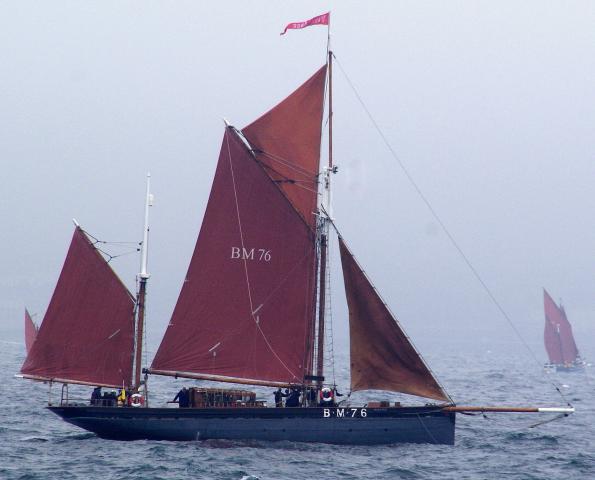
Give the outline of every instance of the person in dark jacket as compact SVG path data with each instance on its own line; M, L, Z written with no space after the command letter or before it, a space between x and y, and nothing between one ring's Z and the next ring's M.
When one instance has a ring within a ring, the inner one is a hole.
M287 407L298 407L300 404L300 391L297 389L292 389L292 390L287 399L285 405Z
M189 407L190 399L190 393L186 387L183 387L176 395L173 400L173 402L174 402L178 401L179 405L179 408L187 408Z
M101 387L98 386L93 389L91 397L91 402L90 400L91 405L100 405L101 403L101 397L102 393L101 391Z
M282 398L290 396L286 389L286 393L282 392L281 388L278 388L278 390L274 392L275 406L278 407L283 407L283 402Z

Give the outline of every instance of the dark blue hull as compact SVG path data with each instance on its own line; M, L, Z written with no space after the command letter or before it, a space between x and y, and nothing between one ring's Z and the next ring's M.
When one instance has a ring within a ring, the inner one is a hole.
M97 407L83 406L50 406L50 410L70 423L107 439L122 440L144 439L185 441L210 439L286 441L313 442L339 444L369 444L413 443L454 444L455 413L442 411L440 407L354 408L220 408L194 409Z

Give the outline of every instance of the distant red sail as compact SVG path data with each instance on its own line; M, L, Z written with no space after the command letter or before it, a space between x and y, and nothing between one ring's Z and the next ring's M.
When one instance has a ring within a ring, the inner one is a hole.
M35 341L21 369L21 374L42 379L58 379L72 383L83 383L118 386L131 384L132 356L134 341L134 299L101 255L90 242L84 232L77 226L62 271Z
M549 359L552 364L568 364L574 362L577 358L579 353L572 333L572 328L562 307L558 307L546 290L544 289L545 328L544 333L545 346Z
M339 238L340 251L349 313L350 334L351 386L352 391L371 389L394 391L439 400L450 400L430 371L366 276L341 238Z
M235 130L229 126L225 132L210 196L198 239L180 295L167 330L151 366L154 373L175 372L190 372L227 378L277 382L303 382L309 351L308 339L312 321L314 295L315 247L314 234L260 163L252 155Z
M318 179L321 139L321 128L324 103L324 95L326 76L326 65L318 70L313 76L284 100L268 112L242 130L243 134L255 151L258 160L308 224L313 230L316 223L315 213L317 206Z
M36 338L37 334L38 328L33 321L32 318L27 309L25 309L25 344L27 354L30 350Z

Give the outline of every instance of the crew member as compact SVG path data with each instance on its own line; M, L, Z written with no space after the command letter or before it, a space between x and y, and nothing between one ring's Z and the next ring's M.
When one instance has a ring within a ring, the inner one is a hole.
M124 406L126 405L127 397L127 393L125 389L126 388L122 388L117 398L118 407L119 406Z
M294 388L289 395L286 401L285 406L288 407L298 407L300 404L300 392L298 389Z
M283 407L283 402L282 398L290 396L286 389L286 393L283 393L280 387L274 392L275 406L278 407Z
M101 401L101 387L99 386L93 389L91 397L91 402L90 400L91 405L100 405Z
M172 402L174 402L178 401L179 405L179 408L188 408L189 406L190 397L188 389L184 386L176 395Z

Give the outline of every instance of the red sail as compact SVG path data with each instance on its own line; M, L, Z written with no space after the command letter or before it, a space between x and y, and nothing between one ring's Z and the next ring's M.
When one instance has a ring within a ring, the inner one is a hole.
M77 226L56 287L35 341L20 371L27 377L43 379L53 379L70 383L83 383L114 386L129 385L131 380L134 327L134 299L101 255L90 242L83 231Z
M566 364L574 362L578 356L578 350L575 343L572 332L572 328L567 318L563 307L558 307L545 289L544 290L545 328L544 334L545 346L549 359L552 364Z
M307 81L288 97L268 112L242 130L242 132L254 150L259 161L273 180L277 183L296 209L313 229L316 223L314 212L317 206L317 182L319 165L321 138L321 126L324 102L324 91L326 75L326 65L321 68Z
M339 237L340 251L349 313L350 331L351 387L352 391L371 389L394 391L430 398L449 401L448 397L436 380L390 311L366 276L341 238Z
M152 373L172 374L184 372L212 376L222 381L237 379L271 382L302 382L309 353L308 342L313 313L315 256L314 234L259 162L250 152L236 131L231 127L226 129L210 196L195 250L173 316L151 366Z
M25 309L25 344L27 354L30 350L36 338L38 329L29 313L27 309Z

